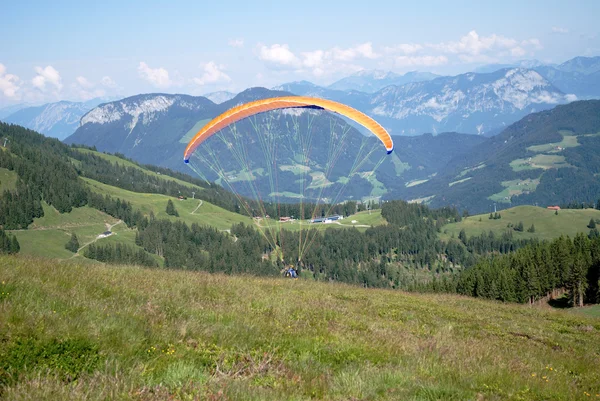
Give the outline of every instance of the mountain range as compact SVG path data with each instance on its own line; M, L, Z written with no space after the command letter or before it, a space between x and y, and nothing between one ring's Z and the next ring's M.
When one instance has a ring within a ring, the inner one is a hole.
M519 68L508 68L489 73L467 73L452 77L440 77L427 81L410 83L399 86L391 85L371 94L353 90L341 91L320 87L305 81L289 83L273 88L288 91L300 95L322 97L348 104L374 117L390 132L395 135L416 135L426 132L435 133L453 131L484 135L493 134L515 121L532 112L547 109L576 98L565 94L534 70Z
M323 97L347 103L376 118L395 134L413 135L428 132L457 131L491 136L501 131L504 127L530 112L552 107L556 104L578 99L600 98L600 57L577 57L558 65L545 63L535 60L523 60L510 64L492 64L476 68L474 72L451 77L441 77L428 72L409 72L403 75L379 70L363 70L324 87L305 81L294 82L280 85L273 89L283 90L296 94ZM59 102L43 105L17 104L0 109L0 119L25 126L50 136L64 138L74 132L79 126L79 118L96 105L115 99L102 98L84 102ZM499 70L511 71L518 70L513 75L520 78L509 83L505 91L493 89L502 86L502 80L498 78ZM226 90L203 95L215 103L220 104L233 98L235 94ZM526 83L533 85L540 84L540 78L530 71L538 73L546 82L532 90L517 86ZM514 95L512 99L506 99L507 89Z
M41 133L49 137L54 137L61 140L72 134L76 130L83 115L98 105L107 101L114 100L113 98L96 98L85 102L78 102L62 101L46 104L39 106L33 106L21 105L14 107L8 115L0 117L3 121L23 126Z
M193 135L212 118L238 104L262 98L285 95L290 93L258 88L253 88L245 91L230 100L218 105L203 97L161 94L140 95L101 105L82 117L80 128L64 142L94 146L99 150L114 153L118 152L146 164L154 164L187 172L191 172L182 162L183 151ZM334 130L338 136L341 131L346 131L346 141L349 145L338 162L333 183L348 174L357 157L365 137L339 117L320 111L308 111L293 113L283 111L257 116L256 123L265 125L266 120L280 145L277 149L278 163L286 166L281 174L289 179L279 179L282 184L280 192L297 192L297 186L288 171L299 171L298 151L301 147L299 138L291 139L290 129L297 120L306 125L306 119L301 120L302 113L311 113L309 118L314 118L311 129L315 132L310 159L310 170L304 172L313 176L316 183L322 176L330 154L326 150L333 146L331 126L338 127ZM389 173L389 181L401 187L406 180L422 179L437 172L452 156L466 152L471 147L484 141L483 137L450 133L436 136L396 137L397 151L389 158L385 158L381 167ZM250 170L266 169L264 154L257 146L258 141L252 136L253 128L247 121L238 123L238 131L245 133L240 139L250 157ZM362 190L352 193L355 198L380 195L386 191L379 183L356 177L361 183L354 186ZM227 157L229 153L217 143L208 143L215 148L215 152L222 155L224 165L228 165ZM365 163L365 169L361 172L367 172L381 156L379 152ZM269 177L256 178L257 186L267 185L261 181ZM369 136L367 146L372 146L377 140ZM240 174L239 167L231 166L229 170Z
M328 86L328 89L339 90L343 91L354 90L368 93L372 93L391 85L399 86L409 83L427 81L440 76L429 72L422 72L416 71L408 72L403 75L379 70L363 70L341 79Z
M428 202L435 206L451 205L474 212L486 211L494 201L501 207L525 203L557 203L594 198L600 190L600 181L597 176L600 172L600 120L600 101L591 100L575 102L527 115L492 138L475 135L452 133L412 136L394 136L395 150L391 156L384 159L375 174L370 174L378 156L365 159L364 169L356 172L356 176L348 176L351 163L359 157L358 150L363 137L355 128L348 129L349 146L338 163L339 168L331 183L354 179L347 197L354 199L373 197L394 198ZM64 142L95 146L102 151L122 153L142 163L159 165L190 173L182 162L183 151L190 138L210 119L235 105L261 98L288 95L288 93L260 88L252 88L219 105L203 97L161 94L141 95L101 105L92 110L81 119L81 127ZM297 185L299 141L290 139L290 126L304 114L314 119L314 152L306 168L316 188L322 180L327 154L321 151L335 143L331 127L346 127L346 122L331 114L309 110L296 113L276 112L259 117L253 122L259 126L268 125L276 140L287 143L278 148L278 161L282 160L279 175L281 179L280 192L292 192ZM247 121L238 123L240 146L248 151L249 171L259 172L268 167L252 133L252 125ZM268 190L265 176L255 174L253 178L257 188ZM227 150L216 142L211 144L217 153L227 160ZM233 175L242 175L243 171L230 166ZM460 78L469 80L469 75Z

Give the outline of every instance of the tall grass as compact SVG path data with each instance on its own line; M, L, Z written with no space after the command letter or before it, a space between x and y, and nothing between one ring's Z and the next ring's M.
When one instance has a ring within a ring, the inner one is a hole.
M500 400L559 400L600 399L600 320L586 316L447 295L424 295L295 280L253 278L120 266L87 265L21 257L0 257L0 397L18 400L101 399L161 400L165 399L336 400Z

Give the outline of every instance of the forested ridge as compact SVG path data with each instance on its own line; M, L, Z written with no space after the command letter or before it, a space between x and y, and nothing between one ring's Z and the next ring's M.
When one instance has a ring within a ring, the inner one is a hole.
M369 287L395 288L408 290L453 292L514 302L531 302L556 291L569 291L575 304L598 301L598 239L579 235L573 245L563 245L571 260L545 264L526 255L552 254L552 249L571 240L562 238L557 244L513 239L511 229L500 235L490 232L468 238L464 235L444 241L437 239L443 224L460 221L462 217L457 209L449 207L435 209L402 201L389 201L382 204L380 212L389 224L372 227L363 232L354 228L317 230L310 231L309 237L314 245L301 252L299 232L284 230L272 233L276 241L273 245L254 227L240 223L232 226L229 234L211 227L159 219L135 209L127 201L92 192L79 177L86 177L130 191L156 193L174 196L191 193L192 187L151 175L138 168L111 162L90 152L84 152L17 126L0 123L0 134L9 139L7 147L0 152L0 167L15 171L18 176L16 188L0 195L0 225L4 230L25 229L35 218L43 215L42 201L63 213L87 205L124 221L127 226L136 229L136 246L93 244L85 250L84 256L108 263L131 263L157 267L155 255L163 260L166 268L263 275L278 275L287 263L295 263L302 277L325 281L338 281ZM239 198L215 185L180 174L176 177L201 189L197 197L241 214ZM302 209L313 211L308 205L282 204L279 209L267 204L265 208L276 217L290 215L309 217ZM340 205L325 205L316 212L321 215L328 213L352 214L360 205L348 202ZM8 253L18 252L18 244L2 231L0 238ZM285 249L284 261L280 260L274 247ZM168 170L154 169L167 176Z

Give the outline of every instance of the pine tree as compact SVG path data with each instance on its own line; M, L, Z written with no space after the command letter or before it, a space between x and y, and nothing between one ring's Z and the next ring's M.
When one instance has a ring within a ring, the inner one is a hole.
M167 214L172 216L179 217L179 215L172 201L169 198L168 203L166 208L166 212Z
M14 254L18 253L20 250L20 246L16 236L13 235L11 240L11 244L10 251L9 253Z
M461 229L460 233L459 234L458 239L466 245L467 243L467 237L466 233L464 229Z
M583 255L578 251L571 266L568 282L568 286L570 290L573 303L573 306L578 307L576 306L582 307L584 303L584 295L588 285L586 278L588 269Z
M533 223L532 224L528 229L527 231L531 233L535 233L535 227Z
M594 219L592 218L591 218L587 226L587 227L591 229L595 229L596 227L596 223Z
M78 250L80 245L79 244L78 239L75 233L73 233L70 239L65 245L65 249L66 249L74 253L76 253Z

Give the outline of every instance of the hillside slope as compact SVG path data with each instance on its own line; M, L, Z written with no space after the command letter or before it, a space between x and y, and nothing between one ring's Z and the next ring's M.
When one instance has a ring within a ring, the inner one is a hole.
M153 400L175 398L284 400L313 399L454 399L589 400L599 393L598 355L591 350L600 349L600 321L562 311L503 304L447 295L419 295L297 280L265 279L134 268L93 266L14 257L0 257L0 321L11 323L0 327L0 396L9 399L105 399L126 398Z
M426 183L407 190L409 198L421 198L435 195L430 205L437 206L450 204L462 209L467 209L472 213L481 213L490 210L490 205L497 201L503 207L524 204L546 206L552 204L566 204L572 202L596 201L600 192L600 152L600 100L577 101L549 110L529 115L507 128L500 134L474 147L465 156L452 159L440 174Z
M489 219L489 213L463 218L461 222L445 225L442 229L441 239L447 239L452 236L458 237L461 230L465 230L468 237L477 236L492 231L498 236L509 230L515 238L536 238L542 240L550 240L562 235L573 237L577 234L589 232L588 225L591 219L600 221L600 210L592 209L563 209L557 214L553 211L546 208L531 206L519 206L502 210L500 219ZM521 232L513 230L521 221L525 229ZM526 231L534 224L535 232Z

